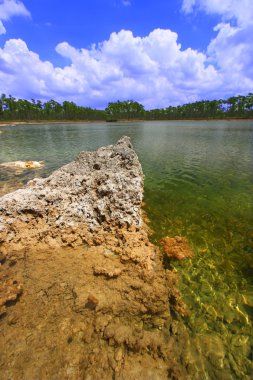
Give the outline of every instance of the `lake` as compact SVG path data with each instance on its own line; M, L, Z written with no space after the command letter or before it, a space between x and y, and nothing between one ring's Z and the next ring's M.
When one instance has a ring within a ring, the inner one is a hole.
M191 335L191 345L187 347L190 365L196 362L196 367L206 374L204 379L253 379L253 121L187 121L116 123L92 123L24 125L7 127L0 126L0 162L20 160L44 160L46 165L40 171L30 171L16 174L0 169L0 186L19 186L36 176L46 176L64 164L72 160L82 150L93 150L99 147L115 143L121 136L126 135L130 137L141 162L145 176L145 210L148 215L153 233L151 240L156 243L164 236L186 236L192 246L195 253L194 258L179 262L172 261L171 265L180 275L180 289L191 314L183 320Z

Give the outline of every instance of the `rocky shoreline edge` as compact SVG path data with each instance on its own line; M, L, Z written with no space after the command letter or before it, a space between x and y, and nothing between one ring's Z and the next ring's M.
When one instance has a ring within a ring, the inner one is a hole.
M57 170L46 179L34 179L23 188L0 198L0 318L1 329L0 346L5 347L0 360L0 378L5 379L129 379L188 379L186 364L181 356L187 332L180 320L187 311L178 290L176 274L169 269L160 250L149 241L148 230L142 218L143 176L141 165L128 137L123 137L116 144L101 148L94 152L81 152L74 161Z

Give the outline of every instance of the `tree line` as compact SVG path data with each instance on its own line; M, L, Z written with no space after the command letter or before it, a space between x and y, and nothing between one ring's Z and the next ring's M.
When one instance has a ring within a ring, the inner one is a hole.
M251 118L253 115L253 93L250 93L246 96L242 96L242 95L231 97L225 100L207 100L199 101L178 106L174 107L170 106L166 108L158 109L154 109L146 112L146 119L153 120L160 120L167 119L165 120L186 119L211 119L234 118L238 117L241 118Z
M77 105L73 102L65 101L61 104L54 100L50 100L43 103L42 101L33 99L31 101L23 99L16 99L10 95L8 97L3 93L0 98L0 120L21 120L25 121L34 120L105 120L106 118L105 111L95 109L88 107L82 107Z
M242 95L231 97L225 100L204 100L177 106L170 106L166 108L161 108L145 110L143 105L133 100L110 102L105 110L99 110L88 107L77 106L74 102L65 101L61 104L53 100L43 102L39 100L31 99L31 101L23 99L15 99L12 95L7 96L3 93L0 98L0 120L4 121L55 120L103 120L110 121L139 119L148 120L166 120L189 119L217 119L238 117L243 118L249 118L253 117L253 92L245 96Z

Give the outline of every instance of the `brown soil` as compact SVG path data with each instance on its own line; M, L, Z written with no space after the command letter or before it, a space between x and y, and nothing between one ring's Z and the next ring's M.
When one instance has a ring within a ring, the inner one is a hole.
M6 258L2 257L1 274L10 280L10 288L5 287L6 293L13 289L13 280L16 287L10 303L6 296L5 310L0 321L2 333L0 339L1 354L0 365L0 379L6 379L118 379L186 379L184 369L180 367L179 351L180 347L177 337L173 332L173 321L168 301L174 309L173 313L185 310L176 287L177 280L174 273L163 269L158 255L152 261L152 269L148 267L116 253L108 246L99 246L37 251L23 251L16 254L7 254ZM134 242L140 241L138 249L152 249L139 240L138 233ZM16 288L20 289L24 291L15 293Z

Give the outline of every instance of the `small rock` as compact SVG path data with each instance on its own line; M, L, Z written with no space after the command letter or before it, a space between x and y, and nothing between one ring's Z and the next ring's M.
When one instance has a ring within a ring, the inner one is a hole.
M30 170L40 168L43 166L44 166L44 161L34 161L28 160L30 161L20 161L8 162L0 164L0 166L2 166L11 169L18 169L16 168Z
M113 266L109 266L108 268L100 266L95 265L93 268L93 273L96 275L103 275L106 277L111 278L115 278L119 276L121 274L122 270L119 268Z
M117 362L121 361L123 357L123 351L121 347L120 347L116 349L115 352L114 357Z
M160 244L162 245L164 252L167 256L167 257L172 258L179 260L180 260L193 257L193 252L186 238L184 237L177 236L173 238L170 237L166 237L160 240Z

